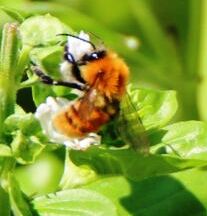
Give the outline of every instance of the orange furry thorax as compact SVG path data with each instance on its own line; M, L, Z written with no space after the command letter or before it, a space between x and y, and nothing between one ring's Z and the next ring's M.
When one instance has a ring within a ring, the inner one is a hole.
M102 58L89 63L83 66L82 65L81 73L84 79L89 85L89 86L93 86L101 93L109 98L115 98L120 99L123 95L125 91L126 85L128 81L129 74L129 70L127 66L124 61L120 58L116 54L112 52L108 52L105 57Z

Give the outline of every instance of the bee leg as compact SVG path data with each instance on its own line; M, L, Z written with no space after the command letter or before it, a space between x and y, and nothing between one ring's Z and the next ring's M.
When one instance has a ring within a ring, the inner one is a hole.
M60 80L55 80L49 76L47 75L40 69L36 66L33 65L32 69L39 78L40 78L42 82L48 85L50 85L63 86L72 88L80 90L85 90L85 88L86 88L84 84L80 83L71 82L67 82Z

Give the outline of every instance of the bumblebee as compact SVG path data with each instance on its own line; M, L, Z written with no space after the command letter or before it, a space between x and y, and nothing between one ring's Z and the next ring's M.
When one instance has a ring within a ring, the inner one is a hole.
M33 66L33 70L40 78L43 83L50 85L57 85L69 87L75 89L77 89L82 92L82 96L75 100L73 104L67 107L55 115L52 121L54 128L59 132L69 137L79 138L83 137L92 132L98 132L101 128L101 126L107 123L116 116L119 112L120 103L126 91L126 87L129 77L129 70L125 62L114 52L103 47L96 47L90 40L88 35L82 32L81 32L79 36L68 34L60 34L68 37L68 41L64 47L64 60L60 68L60 72L63 74L64 80L55 80L43 72L40 68L35 65Z

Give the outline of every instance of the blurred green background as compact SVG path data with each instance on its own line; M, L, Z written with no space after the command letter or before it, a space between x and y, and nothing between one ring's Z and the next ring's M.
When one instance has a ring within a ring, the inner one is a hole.
M17 10L26 17L36 14L44 14L49 13L57 17L63 22L77 31L82 30L94 33L100 37L108 47L112 48L124 58L129 66L131 71L131 81L140 87L160 89L171 89L176 90L179 102L179 107L177 119L182 120L196 119L207 120L206 103L207 105L207 39L207 1L203 0L130 0L125 1L111 0L101 0L97 1L89 0L49 0L45 1L19 0L0 0L0 6L7 7ZM30 89L26 89L18 94L18 102L28 111L34 110ZM53 161L58 166L54 170L50 169L55 173L48 178L54 178L58 170L63 168L60 160L57 164L58 159L52 155L47 156L49 162ZM0 10L0 29L6 21L13 21L13 19ZM17 170L17 176L24 178L25 173L21 174L21 170ZM28 173L31 172L37 173L28 167ZM52 190L56 182L48 191ZM59 175L55 181L58 182Z

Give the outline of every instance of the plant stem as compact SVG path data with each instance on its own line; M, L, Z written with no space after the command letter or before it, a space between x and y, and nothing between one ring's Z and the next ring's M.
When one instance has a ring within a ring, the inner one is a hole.
M18 35L17 24L13 23L9 24L5 24L5 25L2 32L2 37L0 55L0 139L2 138L3 130L3 123L7 116L8 116L14 112L15 101L16 97L15 71L16 66L17 62L18 52Z
M16 162L14 158L10 157L5 157L2 162L2 167L0 171L0 185L4 190L8 192L8 184L9 186L8 180L8 176L10 172L12 172L15 166Z
M21 83L18 89L20 90L21 89L25 88L32 87L32 85L38 82L39 82L39 78L35 75L33 76L27 80Z
M194 0L190 0L189 3L188 15L189 23L186 45L186 53L185 57L186 67L185 65L187 75L190 79L195 78L196 73L198 68L199 56L199 48L201 28L201 16L202 4L200 0L196 1Z
M200 37L199 46L198 65L198 75L200 79L199 82L200 80L198 87L198 106L199 112L201 119L206 121L207 119L207 113L206 109L207 105L207 1L202 1L201 5L200 16Z

